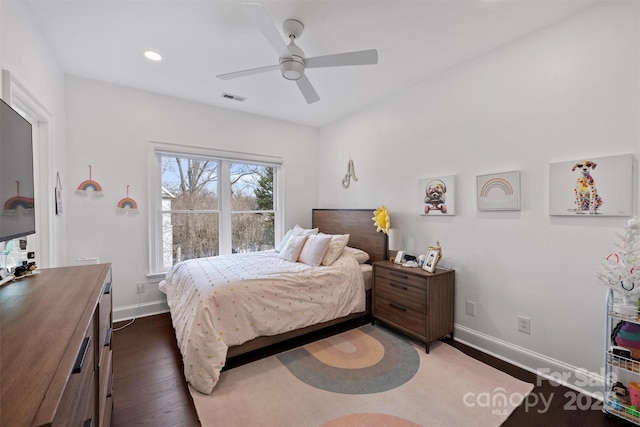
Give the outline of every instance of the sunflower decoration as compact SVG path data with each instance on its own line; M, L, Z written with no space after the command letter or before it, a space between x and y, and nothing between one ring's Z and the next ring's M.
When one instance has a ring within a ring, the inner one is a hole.
M372 219L374 222L374 224L377 228L377 232L381 231L388 235L390 228L390 220L388 212L386 206L381 206L374 211L374 216Z

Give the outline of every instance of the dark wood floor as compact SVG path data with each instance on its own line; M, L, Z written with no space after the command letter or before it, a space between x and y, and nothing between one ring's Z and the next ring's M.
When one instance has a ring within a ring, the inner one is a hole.
M174 426L187 427L200 425L183 376L181 359L168 313L139 319L130 326L114 333L113 344L114 398L113 427L132 426ZM504 425L508 427L579 426L626 426L632 424L616 419L606 419L601 410L601 403L587 396L577 396L573 390L541 381L527 399L509 418ZM242 356L228 362L226 370L264 356L278 352L361 325L363 321L355 321L350 323L278 346L258 355ZM531 373L449 339L449 344L477 359L522 380L536 384L538 379ZM570 409L573 403L579 408ZM546 406L542 400L552 403Z

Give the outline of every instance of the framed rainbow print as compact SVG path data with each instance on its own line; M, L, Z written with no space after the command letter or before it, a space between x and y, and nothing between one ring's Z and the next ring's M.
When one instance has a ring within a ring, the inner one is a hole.
M482 175L477 176L477 208L482 211L503 210L521 210L520 199L520 171L502 172L501 173Z

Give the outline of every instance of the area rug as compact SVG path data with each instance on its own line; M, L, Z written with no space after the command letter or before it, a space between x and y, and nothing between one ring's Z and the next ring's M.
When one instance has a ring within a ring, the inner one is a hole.
M523 382L472 358L442 342L433 342L428 355L423 346L378 326L368 325L223 372L211 395L205 395L190 389L202 426L209 427L275 426L279 427L430 426L500 426L533 388L532 384Z

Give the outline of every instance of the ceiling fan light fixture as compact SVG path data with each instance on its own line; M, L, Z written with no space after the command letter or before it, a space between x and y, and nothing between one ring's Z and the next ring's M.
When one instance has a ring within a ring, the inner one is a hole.
M281 61L280 66L281 72L284 78L290 80L297 80L301 78L304 72L305 67L303 62L288 58Z

